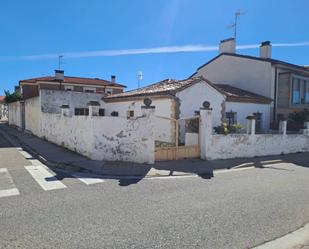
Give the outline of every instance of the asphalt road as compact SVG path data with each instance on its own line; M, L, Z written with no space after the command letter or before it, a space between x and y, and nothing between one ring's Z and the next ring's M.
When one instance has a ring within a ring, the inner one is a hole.
M210 179L198 177L144 179L140 181L106 179L104 182L88 185L69 174L59 173L57 177L67 188L45 191L24 166L31 165L15 148L11 148L0 136L0 168L6 168L19 192L16 196L0 197L0 248L117 248L221 248L249 248L280 236L297 229L309 221L309 156L299 154L298 166L294 164L281 162L266 165L262 168L216 174ZM0 189L6 187L0 184Z

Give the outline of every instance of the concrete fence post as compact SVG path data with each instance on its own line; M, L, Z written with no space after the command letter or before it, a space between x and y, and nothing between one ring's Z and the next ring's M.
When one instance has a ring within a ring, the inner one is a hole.
M147 124L144 128L145 129L149 132L150 135L146 138L149 140L148 143L147 150L149 151L149 155L147 163L150 164L154 164L155 162L155 135L156 137L154 124L155 106L150 105L152 104L152 100L148 98L145 98L144 101L144 106L141 106L142 116L145 120Z
M211 145L212 139L212 108L210 108L210 106L209 102L205 103L204 101L202 109L201 107L200 109L200 113L199 132L200 152L200 155L201 159L206 160L207 158L207 152L208 152Z
M61 117L66 117L70 116L70 109L69 105L63 105L59 108L61 108Z
M254 135L255 135L255 117L256 116L250 115L246 118L247 120L247 134Z
M309 121L306 121L304 124L304 128L303 132L304 134L309 136Z
M283 135L286 135L287 127L287 121L285 120L281 120L279 123L279 133Z
M96 101L90 101L89 103L88 101L88 105L87 103L89 110L89 116L99 116L99 113L100 103Z

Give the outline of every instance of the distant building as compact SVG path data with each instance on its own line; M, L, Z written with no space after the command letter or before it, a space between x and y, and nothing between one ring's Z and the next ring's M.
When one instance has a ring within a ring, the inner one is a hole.
M209 61L203 65L199 67L191 77L202 76L214 82L221 84L227 84L258 94L265 96L274 100L271 106L271 114L270 119L272 123L283 117L287 118L289 114L309 107L309 73L308 66L301 66L278 60L272 58L272 44L268 41L262 42L260 46L260 57L237 54L235 40L232 38L221 41L219 48L219 55Z
M5 120L7 119L8 109L7 104L5 102L5 96L0 96L0 120Z
M40 77L22 80L19 81L19 86L15 89L22 95L23 99L31 98L39 95L40 89L53 90L74 91L78 92L97 93L106 94L106 95L119 93L123 92L123 91L126 86L121 84L116 83L116 77L112 76L110 81L102 79L96 78L84 78L80 77L64 76L64 71L60 70L55 70L55 75L53 76Z

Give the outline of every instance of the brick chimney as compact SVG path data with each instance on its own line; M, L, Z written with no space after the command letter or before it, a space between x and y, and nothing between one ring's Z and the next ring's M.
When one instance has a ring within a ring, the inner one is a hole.
M236 53L236 43L234 38L228 38L230 39L221 40L219 46L219 54L224 53Z
M260 57L263 58L270 58L272 57L271 53L272 55L272 46L270 41L265 41L261 43L260 48Z

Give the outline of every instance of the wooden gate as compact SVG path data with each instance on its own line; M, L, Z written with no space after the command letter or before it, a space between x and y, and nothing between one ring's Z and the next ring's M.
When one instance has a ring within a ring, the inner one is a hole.
M200 156L199 126L200 117L196 115L196 116L177 119L170 118L158 116L155 117L159 119L170 120L171 131L173 131L172 137L170 142L164 142L156 141L155 154L155 160L158 161L177 160L189 158L199 158Z

